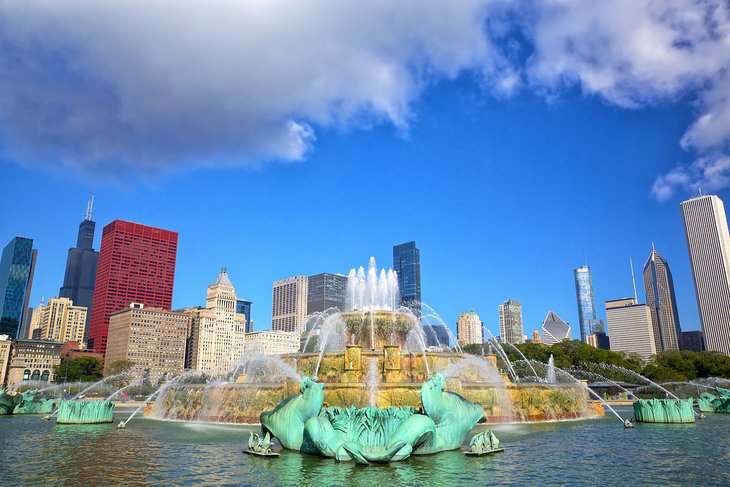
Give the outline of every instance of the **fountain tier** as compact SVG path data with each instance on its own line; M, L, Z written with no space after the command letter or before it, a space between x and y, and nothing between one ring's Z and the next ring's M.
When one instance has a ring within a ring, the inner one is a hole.
M603 414L603 408L588 400L585 388L579 384L511 383L497 371L494 357L481 358L470 355L436 352L414 354L403 352L399 346L384 345L382 350L371 351L356 345L348 345L344 351L319 353L282 355L282 360L300 375L316 376L318 381L325 384L324 399L328 406L351 407L363 407L373 405L379 408L398 407L420 408L420 385L429 379L429 371L443 373L449 390L454 391L470 401L482 406L484 414L490 422L532 421L546 421L587 417ZM260 412L272 409L281 401L299 390L299 381L276 378L276 382L250 383L244 375L237 382L217 385L203 384L175 384L146 409L145 414L156 418L167 419L240 423L257 423Z

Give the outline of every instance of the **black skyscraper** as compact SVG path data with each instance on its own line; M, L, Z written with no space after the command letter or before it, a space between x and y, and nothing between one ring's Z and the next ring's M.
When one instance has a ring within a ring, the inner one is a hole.
M92 219L93 207L93 196L88 205L84 220L80 223L76 247L69 249L63 287L60 288L59 296L71 299L75 305L87 307L87 316L85 336L88 336L89 322L91 316L99 253L92 248L95 230L95 223Z

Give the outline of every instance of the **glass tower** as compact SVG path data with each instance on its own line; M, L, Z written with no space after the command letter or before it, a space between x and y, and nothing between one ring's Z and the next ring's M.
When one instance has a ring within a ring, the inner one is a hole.
M236 301L236 313L241 313L245 314L246 318L245 333L251 333L254 331L252 318L251 317L251 312L252 302L247 301L238 299Z
M322 273L308 277L308 287L307 310L307 315L317 312L323 312L328 309L335 308L341 311L345 311L348 280L347 276L340 274Z
M393 247L393 269L397 273L400 296L400 304L409 308L419 317L421 313L421 285L420 262L420 251L416 246L415 241L410 241Z
M0 334L7 335L11 338L27 338L20 335L20 329L28 310L28 304L30 296L37 251L33 247L33 239L21 237L16 237L4 248L0 262Z
M574 270L574 276L578 309L579 324L581 341L588 343L588 336L595 334L601 343L606 334L603 321L596 318L596 312L591 273L589 265L584 265Z

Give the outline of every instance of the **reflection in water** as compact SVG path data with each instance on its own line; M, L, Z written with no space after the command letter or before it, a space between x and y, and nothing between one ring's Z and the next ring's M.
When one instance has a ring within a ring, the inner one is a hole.
M725 440L730 434L730 416L708 415L707 419L692 425L642 425L630 430L618 427L609 419L546 424L496 425L494 429L507 450L497 455L473 458L456 451L426 456L413 456L409 460L388 465L361 466L353 463L337 463L329 459L284 450L278 459L267 459L245 455L240 451L246 446L250 427L154 421L146 419L131 423L127 429L118 430L112 425L58 425L35 416L0 416L0 449L3 453L0 485L128 484L141 485L197 484L218 485L362 485L370 487L389 485L582 484L623 485L629 482L644 484L672 484L678 479L687 484L730 484L726 476L727 448Z

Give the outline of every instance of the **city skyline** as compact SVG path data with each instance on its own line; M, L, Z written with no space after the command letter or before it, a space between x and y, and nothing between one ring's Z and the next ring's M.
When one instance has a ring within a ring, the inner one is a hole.
M255 330L270 329L271 316L265 316L258 315L259 324ZM201 303L193 302L182 302L175 296L173 305L173 309L182 308L182 307L199 305ZM525 319L525 333L529 334L534 329L540 330L541 323L534 323ZM499 335L499 326L498 322L493 324L489 323L489 317L484 325L495 335ZM451 329L453 333L456 334L456 328L454 324L449 325L450 316L445 315L437 309L436 310ZM575 329L578 328L578 320L576 316L575 323L570 327L572 328L571 337L574 338L581 338L577 334ZM54 296L54 293L42 293L42 296L45 296L47 300L49 296ZM483 303L473 307L480 309L487 305ZM97 238L94 242L94 247L98 247L100 243ZM468 306L463 308L458 308L457 314L468 308ZM683 326L683 331L693 331L695 328L690 327L686 330ZM29 304L33 307L38 304L31 300ZM627 285L625 295L631 295ZM533 308L532 304L528 304L529 308ZM597 313L601 308L597 306ZM641 295L639 301L643 301ZM176 279L175 285L179 284ZM538 311L532 310L533 314ZM573 295L573 300L575 300L575 295ZM696 329L700 329L698 324ZM576 292L573 288L573 294ZM599 312L597 316L601 316ZM35 290L39 293L42 292ZM425 299L424 302L428 303ZM569 323L573 323L571 320Z
M159 70L152 66L136 66L152 78L138 78L139 70L116 64L114 73L93 71L100 63L73 64L92 87L68 83L68 74L43 60L54 41L95 60L101 45L127 55L139 38L120 39L118 30L92 44L83 35L88 23L39 45L8 37L4 46L20 48L24 59L36 60L41 71L20 72L4 86L13 104L0 112L4 138L0 147L0 162L7 192L0 213L0 237L3 243L18 235L32 237L41 251L30 303L55 294L63 281L63 263L90 194L97 194L96 222L102 226L117 218L180 231L182 241L174 308L200 303L196 291L205 276L224 265L236 276L241 295L254 303L253 318L259 330L270 326L271 283L286 276L344 272L373 255L382 263L389 262L392 245L415 240L422 251L422 298L452 327L458 312L475 308L489 329L497 335L497 315L488 311L509 295L524 302L525 330L538 329L546 312L552 309L569 323L577 337L578 321L571 289L571 270L587 260L593 272L596 302L632 294L625 261L644 259L653 240L672 265L682 329L698 330L699 323L678 204L702 188L726 200L730 197L717 143L727 135L727 128L706 121L728 104L715 92L727 83L712 46L722 41L703 36L690 61L671 20L680 9L663 15L638 7L633 18L651 32L667 34L652 40L662 54L655 63L648 63L634 34L608 21L622 8L608 1L586 19L604 29L607 48L597 67L583 65L575 52L564 52L537 34L563 32L548 27L569 13L573 7L513 25L526 12L500 17L504 12L489 12L525 34L505 38L481 28L488 13L463 6L462 16L428 16L425 8L415 12L425 27L413 34L413 13L396 17L402 24L374 48L369 38L342 38L340 29L318 31L334 46L360 53L358 76L330 58L301 63L279 58L274 72L266 49L254 50L260 63L231 71L236 63L213 55L229 31L188 47L185 57L173 52L169 59L206 59L230 92L176 63ZM61 105L52 115L83 117L85 132L63 133L75 123L45 125L51 135L38 139L29 120L55 120L42 110ZM15 106L29 97L11 95L17 89L32 91L39 99L55 96L47 105ZM358 20L378 27L382 10L376 8ZM362 59L371 59L394 77L370 78L376 71ZM57 13L73 26L81 19L69 8ZM122 117L115 94L123 98L133 120ZM579 29L566 32L579 46L585 32ZM19 10L7 17L21 25L28 20ZM323 79L333 90L306 90ZM643 72L616 70L614 66L642 66ZM182 92L161 89L176 79ZM93 4L90 15L111 21ZM123 91L125 79L141 89ZM287 85L283 87L260 81L275 78ZM551 71L557 58L566 71ZM156 29L149 35L169 35L168 29ZM49 12L41 8L32 14L43 18ZM46 90L58 81L65 89ZM324 17L331 28L339 18ZM243 51L248 40L235 37ZM168 98L178 92L186 101ZM598 319L606 319L599 304Z

